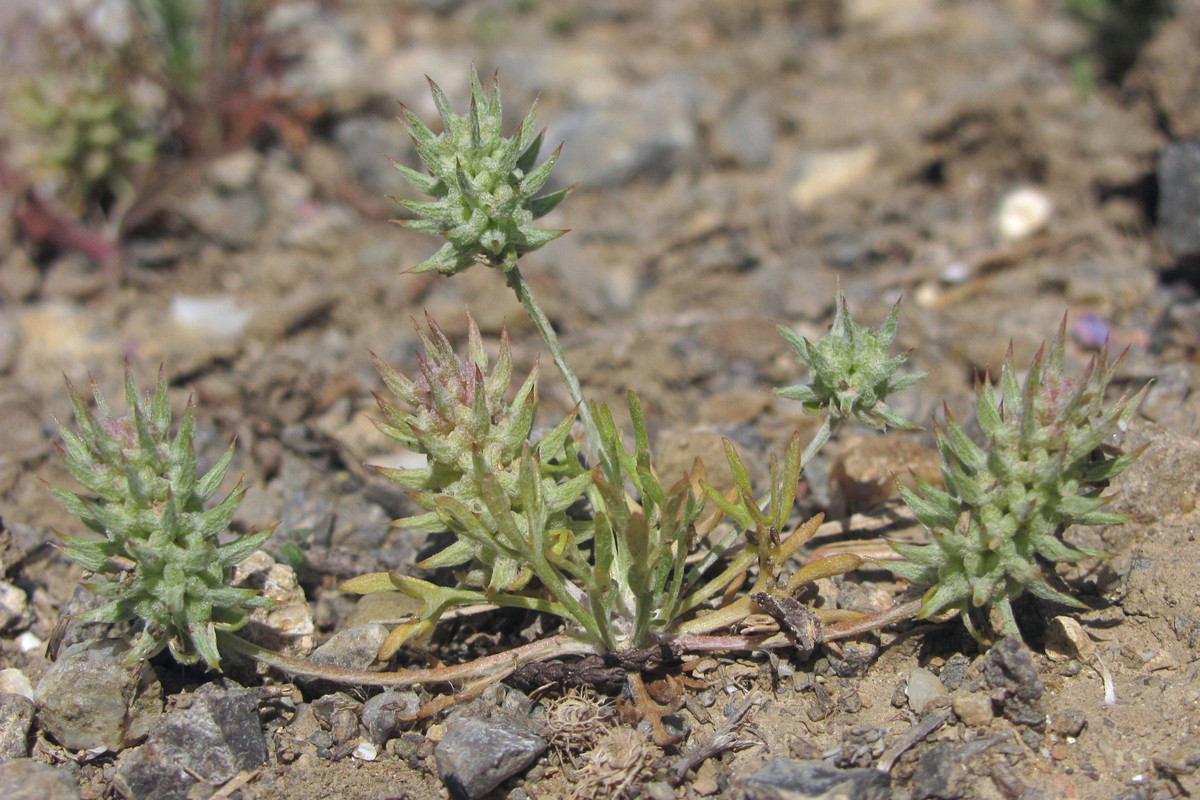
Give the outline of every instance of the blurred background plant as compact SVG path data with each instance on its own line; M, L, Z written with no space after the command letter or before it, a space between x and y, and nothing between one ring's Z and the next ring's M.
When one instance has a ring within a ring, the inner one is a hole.
M1083 24L1089 36L1086 44L1072 56L1070 67L1073 81L1085 100L1094 92L1098 81L1116 85L1120 83L1135 61L1140 50L1149 40L1159 25L1174 13L1174 0L1064 0L1068 13Z
M277 0L95 0L73 4L57 19L47 10L37 26L36 44L14 57L21 67L0 88L11 114L0 126L0 188L22 199L15 215L25 235L39 245L78 250L115 271L122 237L153 219L162 208L162 196L199 162L244 145L264 130L294 147L305 143L313 109L295 109L278 86L286 63L265 24ZM5 33L3 45L11 49L25 27L17 24Z

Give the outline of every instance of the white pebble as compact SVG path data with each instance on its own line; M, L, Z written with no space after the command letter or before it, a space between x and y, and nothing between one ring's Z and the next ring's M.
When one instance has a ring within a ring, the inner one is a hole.
M170 305L170 318L175 325L216 338L225 339L236 339L242 334L251 317L251 312L238 306L232 298L220 296L212 297L198 297L177 295L172 298Z
M372 743L364 740L360 741L353 753L354 757L360 760L367 761L372 761L376 760L378 753L376 746Z
M1021 187L1011 191L1001 199L994 221L995 233L1003 243L1013 243L1024 239L1044 229L1049 222L1053 209L1052 201L1044 192L1032 187Z
M22 652L27 653L38 649L44 647L44 642L31 632L27 631L18 636L16 640L18 647Z

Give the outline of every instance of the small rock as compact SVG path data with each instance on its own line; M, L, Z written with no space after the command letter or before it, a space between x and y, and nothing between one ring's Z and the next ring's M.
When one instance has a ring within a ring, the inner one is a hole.
M76 782L66 771L26 758L19 758L0 764L0 795L7 800L79 800L80 794Z
M402 154L401 148L408 138L402 123L398 121L374 116L354 116L339 122L333 130L334 141L338 144L346 164L356 181L370 194L381 196L403 195L409 191L407 183L397 170L390 168L384 156L389 155L399 160Z
M962 723L971 728L980 728L989 725L994 717L991 700L986 694L975 692L963 692L954 694L952 698L952 709Z
M33 701L33 687L28 677L19 668L7 668L0 671L0 694L14 694L22 696Z
M399 735L404 717L414 717L420 707L420 701L415 692L386 691L368 699L362 707L361 720L371 741L381 747L389 740Z
M381 646L388 635L387 627L379 623L369 623L338 632L314 651L308 659L314 663L349 670L364 670L382 668L382 664L377 662L377 656Z
M937 676L925 668L916 667L909 671L906 692L909 706L916 714L923 714L934 700L947 696L948 692Z
M1028 726L1037 729L1044 727L1045 714L1042 710L1040 701L1045 685L1039 676L1030 651L1019 637L1013 636L1001 641L991 648L983 659L981 670L990 687L1002 698L1004 716L1015 724Z
M869 667L879 653L879 647L875 642L850 640L842 643L842 652L839 658L830 652L828 656L830 667L835 675L844 678L860 677L866 674Z
M244 148L218 158L209 164L207 170L209 180L216 187L225 191L240 191L250 188L262 164L262 156L252 148Z
M1200 139L1187 139L1170 143L1163 152L1158 167L1159 200L1158 209L1158 230L1174 256L1179 259L1200 256Z
M879 150L873 145L868 144L857 147L811 153L802 159L798 169L798 176L793 182L788 192L788 199L793 207L802 212L814 211L821 202L866 181L874 169L879 157Z
M728 164L749 169L762 169L770 163L774 141L773 125L769 112L769 97L762 92L742 94L722 113L713 127L710 144L711 157L719 164Z
M998 240L1003 243L1015 243L1044 230L1049 223L1053 210L1053 205L1049 197L1042 191L1033 187L1020 187L1009 192L1001 199L993 221L993 226Z
M187 772L182 765L171 760L158 757L150 748L143 746L123 752L112 773L112 785L125 800L187 800L189 791L198 783L198 779Z
M252 692L240 689L227 690L216 689L196 696L191 706L164 716L147 737L147 748L153 759L169 765L182 767L190 774L216 785L224 783L242 770L252 770L267 762L267 745L257 714L257 703Z
M185 219L201 233L229 247L238 248L247 247L253 244L266 220L266 210L261 200L253 194L245 192L222 196L209 191L196 194L176 209Z
M1064 737L1078 737L1087 725L1087 718L1081 710L1074 708L1071 708L1052 713L1049 717L1049 731Z
M20 625L24 619L27 625L28 599L26 593L18 587L5 581L0 581L0 631L8 631Z
M235 566L231 584L238 588L251 588L276 602L272 607L254 609L250 616L250 623L238 633L254 643L272 650L297 657L306 657L313 649L316 626L304 592L292 567L278 563L265 551L257 551ZM256 670L264 673L269 669L255 661Z
M642 86L623 92L604 104L588 104L559 115L550 125L545 140L551 147L562 141L568 142L550 179L564 185L579 182L591 189L620 186L637 177L663 181L696 152L698 138L695 109L702 87L695 77L684 73L670 73Z
M877 770L860 768L841 770L819 760L795 760L783 758L775 758L743 781L742 787L745 800L835 800L839 798L853 798L857 800L885 800L890 797L890 782L887 775Z
M964 767L959 763L959 758L955 747L947 743L938 743L924 752L919 760L913 776L912 796L913 800L956 800L964 795L967 777Z
M126 668L124 660L131 648L124 640L106 639L78 644L66 649L38 683L35 692L39 724L63 747L80 750L102 748L115 752L141 741L162 712L162 689L154 669L145 661L135 669Z
M524 720L504 714L498 714L489 719L463 715L452 717L446 723L444 735L433 751L439 775L455 800L480 798L505 780L530 766L548 747L547 740L533 732Z
M173 324L188 331L210 338L225 340L232 340L240 338L252 316L252 311L240 306L235 298L227 296L199 297L176 295L170 300L169 315Z
M5 693L0 695L0 763L29 756L29 737L35 709L33 702L28 698L21 695Z

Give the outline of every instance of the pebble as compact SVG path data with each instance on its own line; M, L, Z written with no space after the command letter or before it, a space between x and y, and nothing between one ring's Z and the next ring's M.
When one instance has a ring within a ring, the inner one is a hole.
M207 172L208 179L216 188L229 192L234 192L249 189L253 183L262 165L262 156L252 148L243 148L215 159L208 165Z
M928 670L921 667L914 667L908 674L906 694L910 708L917 714L923 714L933 701L948 694L947 690L938 677Z
M723 112L713 126L709 144L710 154L716 163L755 170L764 168L770 164L774 143L773 123L769 111L771 98L763 92L750 92L739 95Z
M0 374L6 374L12 371L17 362L20 351L21 339L19 326L15 317L11 312L4 310L0 312Z
M885 800L891 796L889 777L882 772L868 768L838 769L823 761L775 758L744 780L742 788L746 800L824 800L843 797L858 800Z
M669 73L641 86L634 87L601 104L582 105L559 115L550 124L545 141L549 143L568 142L549 180L559 187L578 182L590 189L621 186L638 177L662 182L696 154L698 135L695 106L703 87L694 76L684 73Z
M1179 259L1200 257L1200 139L1187 139L1172 142L1163 150L1158 167L1159 202L1158 207L1158 229L1172 254Z
M964 795L967 787L967 777L956 748L949 743L937 743L923 753L920 758L913 776L912 787L912 800L956 800Z
M222 340L234 340L240 338L252 316L251 310L242 307L234 297L226 296L211 296L205 297L178 295L171 297L169 308L169 318L173 324L192 333Z
M29 740L35 709L33 702L27 697L18 694L0 693L0 763L29 756Z
M1027 186L1015 189L1002 196L993 220L993 227L997 238L1000 242L1010 244L1018 242L1044 230L1049 223L1053 212L1053 204L1049 197L1039 189Z
M76 781L63 769L58 769L28 758L18 758L0 764L0 795L7 800L79 800L80 794Z
M360 671L375 668L382 668L383 664L375 662L379 649L388 635L388 629L382 624L372 622L338 632L309 655L309 660L317 664L343 669Z
M257 703L254 692L241 689L220 689L210 684L197 691L190 706L164 716L149 734L146 747L158 761L184 767L190 774L216 785L226 782L241 771L256 769L267 762L267 744L257 715Z
M393 738L399 735L402 723L402 717L414 717L420 708L420 700L415 692L386 691L369 698L363 705L361 715L362 724L372 742L381 747Z
M505 780L529 767L548 747L547 740L533 732L524 720L507 714L498 714L486 719L468 715L464 713L450 718L446 723L444 735L433 750L439 776L455 800L480 798L497 787Z
M797 169L797 174L788 191L788 199L795 209L802 212L813 212L821 202L842 193L867 180L875 168L879 157L878 147L868 144L855 147L809 153L802 158Z
M28 614L28 598L24 590L10 583L0 580L0 632L9 631L21 624L27 625L29 621Z
M67 648L39 682L34 693L39 725L64 747L75 750L105 749L116 752L141 741L162 713L162 689L154 670L146 661L131 671L123 662L131 647L122 639L105 639L80 643Z
M1019 637L1012 636L1002 640L991 648L982 661L981 670L990 687L1001 693L1004 716L1015 724L1040 729L1045 725L1045 714L1042 708L1041 698L1045 687L1029 649Z
M408 164L408 159L402 158L403 150L407 149L408 137L404 125L398 120L366 115L351 117L338 123L334 129L333 136L347 167L355 180L370 194L383 197L406 194L412 191L400 173L387 162L388 156Z
M961 692L953 694L952 701L952 709L962 723L971 728L980 728L988 726L994 717L991 700L986 694L977 692Z
M0 694L15 694L33 700L33 687L28 677L19 668L5 668L0 671Z
M243 248L254 244L266 219L266 209L258 197L248 192L241 192L224 196L211 191L201 191L176 208L179 214L203 235L230 248Z
M250 616L250 623L238 633L250 641L273 650L298 657L305 657L313 650L316 626L304 592L292 567L278 563L265 551L257 551L235 566L231 582L234 587L252 588L277 602L269 608L254 609Z

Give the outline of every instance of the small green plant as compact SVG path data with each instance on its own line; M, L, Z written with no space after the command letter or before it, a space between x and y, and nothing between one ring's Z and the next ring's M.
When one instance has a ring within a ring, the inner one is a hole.
M815 344L782 326L778 329L800 361L809 371L808 383L776 390L780 396L802 402L807 411L825 411L824 422L804 454L804 464L826 443L833 430L842 422L852 418L878 429L893 428L910 431L916 427L885 404L887 396L914 385L926 376L922 371L899 376L896 371L908 359L908 352L892 356L890 350L898 329L899 303L895 305L877 333L853 321L844 295L838 291L835 316L830 332Z
M855 555L820 559L787 576L785 563L814 532L821 519L810 520L785 537L802 468L840 422L853 417L874 426L912 427L884 404L888 395L921 379L895 374L907 355L889 356L899 313L895 309L878 333L853 323L841 294L833 332L815 345L783 332L812 373L811 382L781 392L827 414L824 426L803 454L799 435L793 437L781 465L773 461L769 492L756 497L745 466L730 443L725 446L736 489L727 497L705 482L703 464L674 481L665 481L654 467L640 402L632 392L627 396L634 448L628 447L608 407L583 401L575 374L518 270L519 256L556 238L561 232L532 228L529 223L565 199L569 188L537 199L555 158L534 167L542 136L532 137L533 109L512 138L502 136L499 86L485 93L473 69L470 113L456 116L441 90L430 81L445 131L437 136L407 110L404 116L430 175L397 165L412 184L437 199L402 204L421 219L407 223L414 229L444 236L448 243L414 270L455 274L479 262L499 270L533 316L577 402L595 465L588 469L570 437L571 416L540 441L529 440L537 394L532 375L509 402L503 402L511 375L511 356L505 339L495 371L486 379L487 358L473 323L469 327L469 360L460 360L431 320L428 335L418 329L427 355L418 359L422 377L413 381L380 364L383 380L403 406L381 401L384 432L407 449L427 456L424 469L381 471L404 487L427 512L396 524L450 530L457 541L418 567L460 566L455 587L442 587L397 572L361 576L342 585L345 590L362 592L398 590L423 600L419 617L397 628L380 655L389 656L410 636L425 632L451 607L482 603L542 610L559 616L594 653L620 653L732 628L751 614L782 609L805 582L851 570L862 562ZM717 608L716 597L745 581L757 566L749 594ZM726 645L757 646L758 639L725 639ZM823 610L812 617L832 621L848 616ZM566 510L582 500L587 507L570 516ZM723 535L709 538L723 524Z
M928 588L918 611L922 618L955 608L973 637L985 638L973 619L975 609L991 610L994 629L1001 635L1020 635L1010 602L1027 591L1037 597L1075 607L1082 604L1048 584L1045 565L1105 555L1067 542L1061 536L1067 526L1117 524L1125 517L1103 510L1109 498L1102 493L1104 486L1129 465L1139 452L1113 456L1107 448L1112 438L1124 432L1146 389L1105 407L1105 391L1125 355L1109 364L1107 348L1077 380L1064 375L1066 317L1048 352L1039 351L1021 385L1010 350L1001 370L999 403L992 382L986 377L976 390L976 416L986 438L981 447L949 415L937 433L945 490L918 481L917 491L899 488L905 501L932 534L931 545L892 544L904 560L890 565L891 569L914 584Z
M102 580L89 588L110 600L104 605L79 617L86 622L142 621L139 637L127 660L131 662L154 656L166 646L181 663L203 662L211 669L220 665L216 631L234 631L245 623L249 611L272 603L252 590L230 587L231 568L259 547L272 531L241 536L223 545L217 539L225 531L245 492L240 486L211 508L203 508L217 491L233 456L232 446L211 470L198 478L194 445L195 417L190 403L173 441L170 437L171 416L165 379L161 370L153 397L140 398L128 367L124 383L128 415L116 418L98 388L93 385L96 412L90 411L82 397L67 383L79 431L78 435L60 424L65 465L87 493L77 493L51 487L53 494L99 538L61 537L64 554Z
M58 187L55 194L80 217L108 207L132 193L135 173L153 157L158 141L146 109L140 109L130 95L112 76L113 68L82 70L69 77L43 77L30 81L13 99L11 109L16 120L29 130L30 136L25 143L31 173L37 181L45 181Z

